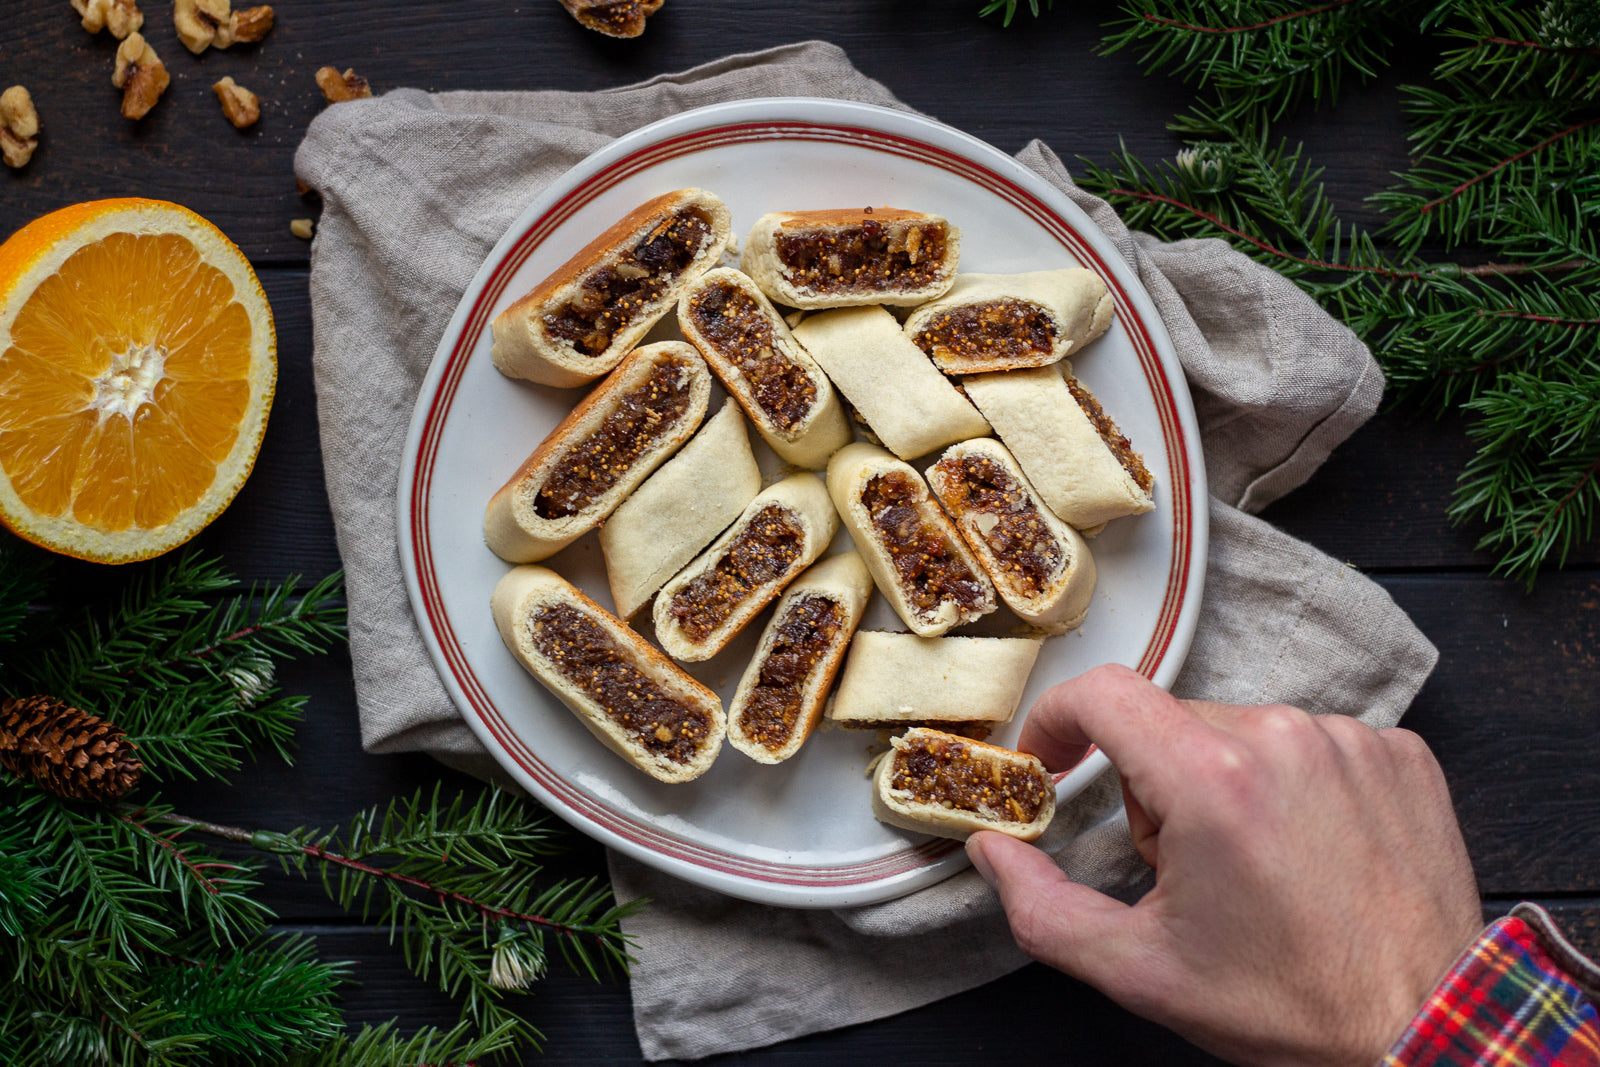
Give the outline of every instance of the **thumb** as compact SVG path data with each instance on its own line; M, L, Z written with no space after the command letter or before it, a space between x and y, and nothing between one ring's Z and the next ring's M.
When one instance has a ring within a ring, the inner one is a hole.
M1030 845L998 832L982 831L969 837L966 850L977 871L997 890L1017 944L1028 956L1103 989L1124 969L1134 951L1133 908L1067 877L1047 854Z

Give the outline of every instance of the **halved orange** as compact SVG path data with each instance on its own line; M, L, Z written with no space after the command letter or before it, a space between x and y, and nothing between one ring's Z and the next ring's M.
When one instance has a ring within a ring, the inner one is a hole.
M0 245L0 522L24 538L66 555L108 563L150 558L189 540L231 502L250 472L262 439L276 381L275 332L266 296L245 256L211 223L178 204L142 199L116 199L77 204L37 219Z

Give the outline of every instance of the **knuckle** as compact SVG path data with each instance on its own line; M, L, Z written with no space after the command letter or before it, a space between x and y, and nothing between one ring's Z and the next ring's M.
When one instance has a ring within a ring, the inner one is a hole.
M1194 773L1197 782L1205 787L1210 794L1228 805L1253 805L1260 788L1261 773L1258 760L1250 748L1232 739L1223 737L1199 747L1194 754Z

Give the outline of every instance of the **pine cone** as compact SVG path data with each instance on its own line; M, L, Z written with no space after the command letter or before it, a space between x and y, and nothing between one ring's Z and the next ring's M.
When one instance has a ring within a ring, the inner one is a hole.
M138 781L143 768L123 730L113 723L46 695L12 698L0 703L0 765L19 777L31 780L49 792L69 799L106 802L126 794Z

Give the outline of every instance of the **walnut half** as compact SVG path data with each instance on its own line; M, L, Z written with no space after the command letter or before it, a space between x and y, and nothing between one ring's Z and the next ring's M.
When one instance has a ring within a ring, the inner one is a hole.
M134 32L118 48L112 84L124 92L121 114L127 119L140 119L151 110L169 84L170 78L163 64L154 51L139 33Z
M647 17L661 8L664 0L560 0L563 6L579 23L587 28L612 37L627 38L637 37L644 32Z
M330 103L335 103L364 98L370 98L372 94L370 86L366 79L356 73L352 68L348 68L341 74L335 67L326 66L316 71L315 79L325 98Z
M174 0L174 24L179 38L192 53L199 54L209 47L226 48L238 42L252 43L263 39L274 25L274 11L269 5L262 5L239 11L232 11L231 0Z
M81 23L84 29L93 34L107 28L119 40L142 28L144 20L135 0L71 0L72 5L81 17Z
M0 152L6 165L13 168L20 168L29 162L38 142L40 123L29 93L25 87L17 84L0 93Z
M238 84L230 77L224 77L211 86L217 96L227 119L234 127L242 130L257 122L260 114L258 97L253 92Z

